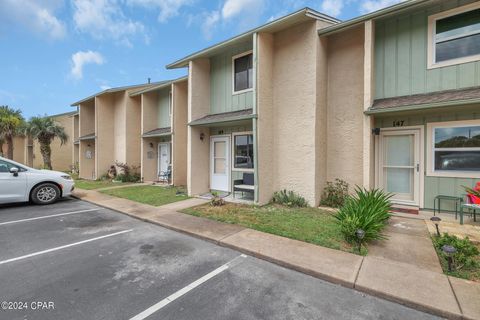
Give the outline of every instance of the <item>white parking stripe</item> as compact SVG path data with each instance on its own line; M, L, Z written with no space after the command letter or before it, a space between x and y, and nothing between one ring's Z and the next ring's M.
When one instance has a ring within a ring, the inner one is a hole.
M0 260L0 265L5 264L24 259L52 252L71 247L90 242L118 235L126 233L133 231L133 229L127 229L129 230L124 230L119 232L113 233L98 237L89 239L74 243L62 246L49 249L37 252L22 256L5 260L1 261Z
M239 263L238 259L248 257L243 254L223 265L204 276L193 282L187 286L181 289L164 299L135 316L129 319L132 320L143 320L164 307L200 285L224 271L233 266L233 264Z
M50 215L38 217L24 219L12 221L9 221L0 223L0 227L2 225L6 225L24 222L29 221L44 219L61 216L63 216L81 213L85 212L89 212L98 210L101 208L96 208L92 209L89 209L77 211L70 212L57 214Z

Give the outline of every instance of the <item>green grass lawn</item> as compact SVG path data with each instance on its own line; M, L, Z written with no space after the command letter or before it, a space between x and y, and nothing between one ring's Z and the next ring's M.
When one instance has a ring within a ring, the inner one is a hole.
M130 184L132 183L113 182L109 180L89 180L77 179L79 180L75 180L75 187L80 189L91 190L109 187L119 186L124 185Z
M189 197L185 194L183 190L173 187L151 186L131 186L133 187L128 187L99 191L102 193L118 197L127 199L138 202L155 206L160 206L166 204L188 199ZM183 192L181 194L177 194L177 191Z
M181 211L191 215L203 217L223 222L240 225L260 231L290 238L334 249L351 252L355 251L352 246L345 242L340 232L339 226L331 213L315 208L291 208L275 205L269 205L260 207L226 203L224 206L215 207L208 204L186 209Z

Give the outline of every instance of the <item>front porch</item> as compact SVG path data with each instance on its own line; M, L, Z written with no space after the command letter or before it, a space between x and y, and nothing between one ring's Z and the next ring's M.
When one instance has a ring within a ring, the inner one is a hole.
M158 128L145 133L142 136L142 148L141 171L141 176L143 181L154 182L158 182L166 184L173 184L172 173L172 134L170 126L165 128Z

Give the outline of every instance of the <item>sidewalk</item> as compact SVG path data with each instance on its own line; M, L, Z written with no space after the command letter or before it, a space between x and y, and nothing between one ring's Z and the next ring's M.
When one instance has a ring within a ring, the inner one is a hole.
M480 319L480 284L446 276L437 269L431 270L427 267L421 268L412 264L396 261L385 255L370 256L364 257L270 234L257 231L239 226L218 222L177 212L178 210L205 203L203 199L190 199L158 207L142 204L125 199L117 198L94 191L76 190L74 193L76 197L126 214L145 221L201 238L304 273L321 279L348 287L450 319Z

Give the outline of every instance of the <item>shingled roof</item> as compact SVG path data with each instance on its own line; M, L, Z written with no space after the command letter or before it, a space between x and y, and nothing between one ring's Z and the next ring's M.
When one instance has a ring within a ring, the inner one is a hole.
M251 119L255 117L252 112L252 109L245 109L243 110L220 113L208 115L190 122L189 125L193 126L196 125L205 125L219 123L236 121L243 120Z
M165 127L163 128L157 128L144 133L142 136L143 137L151 137L162 136L171 134L171 127Z

